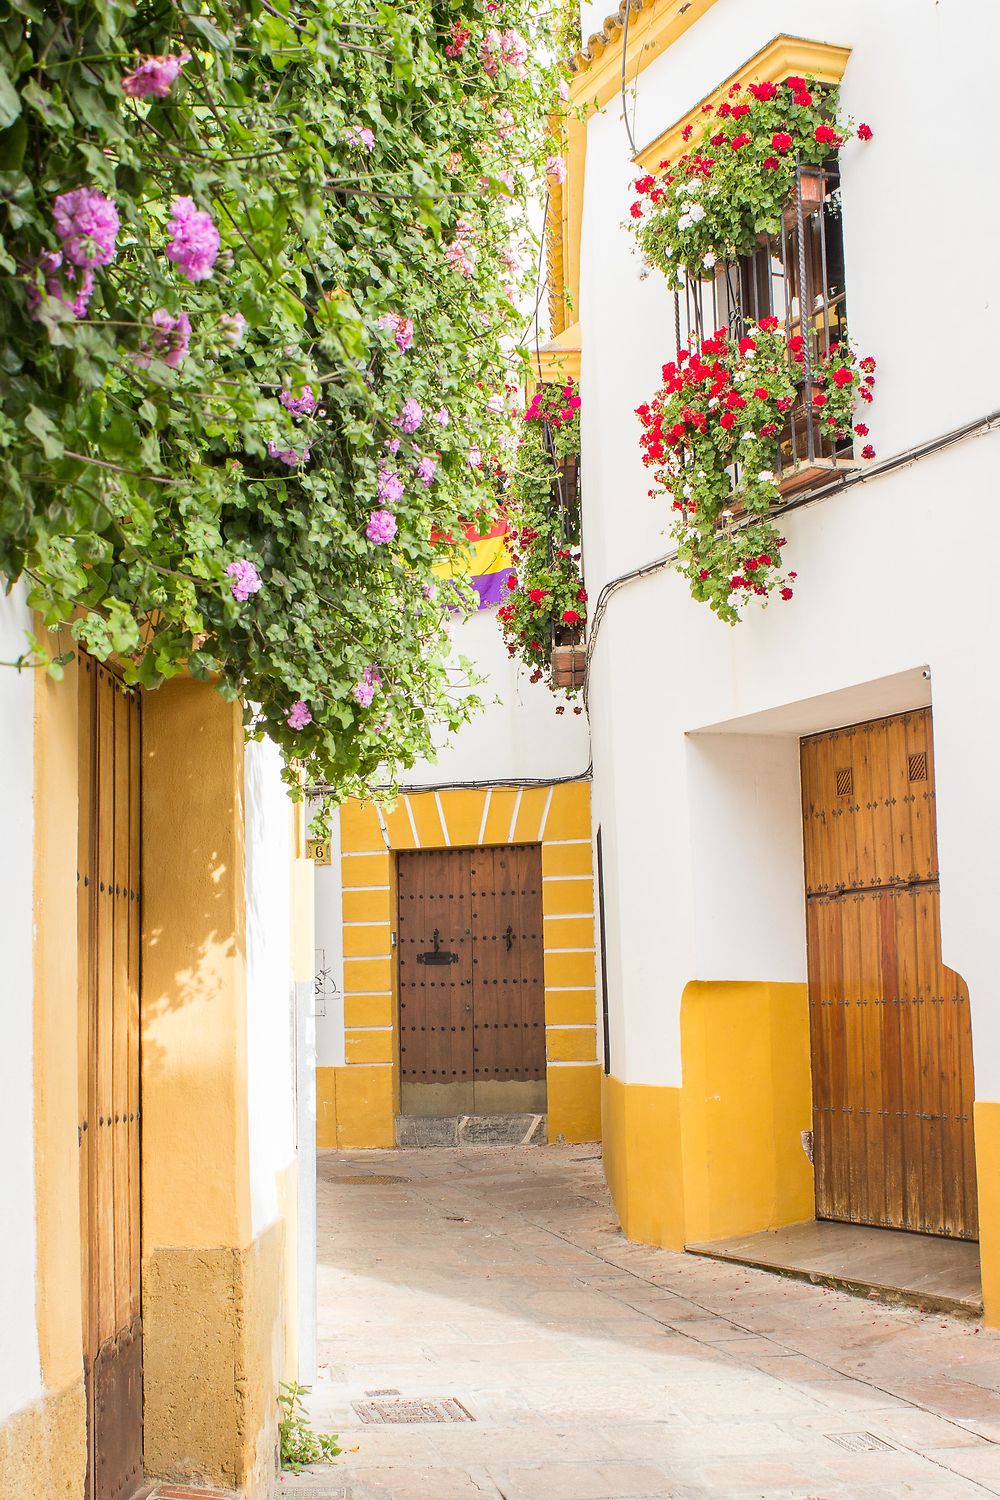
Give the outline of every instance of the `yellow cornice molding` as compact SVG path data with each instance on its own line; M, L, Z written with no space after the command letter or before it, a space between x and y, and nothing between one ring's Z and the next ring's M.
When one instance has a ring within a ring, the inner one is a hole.
M532 358L532 376L535 384L547 383L557 379L578 381L580 376L581 348L580 335L580 325L577 321L540 349Z
M851 48L780 34L740 67L684 115L639 152L634 159L636 165L648 171L657 168L662 160L674 160L684 145L683 132L689 124L697 126L701 119L703 106L709 104L714 109L726 96L733 83L760 82L780 82L790 75L801 74L821 83L835 84L840 82L850 55Z
M590 110L603 106L620 90L622 62L620 40L623 32L627 5L630 9L625 65L627 83L665 51L712 7L716 0L623 0L618 12L605 20L602 31L592 35L584 49L571 60L570 66L575 75L570 91L574 103L583 104Z

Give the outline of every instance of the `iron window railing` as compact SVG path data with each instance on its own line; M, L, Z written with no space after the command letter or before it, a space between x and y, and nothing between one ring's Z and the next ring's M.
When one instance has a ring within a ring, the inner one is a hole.
M686 282L682 290L674 293L675 332L678 350L699 342L724 327L735 340L743 336L749 323L777 316L788 338L803 336L803 364L793 367L798 394L780 435L780 463L784 489L797 488L829 476L829 471L852 461L852 440L832 436L813 406L813 374L817 359L846 338L846 301L839 169L835 162L816 167L797 165L795 189L785 209L779 233L759 235L756 250L738 259L718 263L710 279Z

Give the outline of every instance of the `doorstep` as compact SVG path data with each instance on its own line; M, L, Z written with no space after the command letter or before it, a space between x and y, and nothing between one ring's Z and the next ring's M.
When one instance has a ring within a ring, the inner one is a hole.
M143 1492L141 1500L241 1500L237 1492L212 1488L199 1488L184 1484L154 1484L151 1489Z
M807 1221L775 1230L686 1245L687 1252L768 1270L852 1292L967 1317L981 1317L983 1309L978 1242L828 1221Z
M547 1136L547 1117L543 1114L486 1114L480 1115L434 1116L397 1116L395 1122L396 1145L400 1148L434 1148L464 1146L482 1146L509 1147L545 1143Z

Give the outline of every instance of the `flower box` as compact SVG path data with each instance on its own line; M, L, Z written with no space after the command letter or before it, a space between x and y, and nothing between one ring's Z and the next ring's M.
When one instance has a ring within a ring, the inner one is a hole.
M818 455L811 459L806 458L783 469L780 474L777 488L781 495L787 497L837 477L860 467L859 463L853 459L826 457Z
M551 657L551 680L553 688L576 689L583 687L586 670L586 646L578 642L571 644L558 644L553 646Z

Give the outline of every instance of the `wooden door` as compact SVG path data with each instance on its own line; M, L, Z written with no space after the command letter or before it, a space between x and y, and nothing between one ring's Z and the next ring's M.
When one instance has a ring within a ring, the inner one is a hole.
M80 1164L84 1341L88 1436L87 1500L129 1500L142 1488L142 1342L140 1309L139 1088L139 851L140 706L138 697L126 690L112 672L81 652L79 687L80 795L78 869Z
M545 1054L541 858L538 846L507 846L499 848L417 851L398 854L398 927L401 1085L403 1114L442 1115L544 1110Z
M801 749L817 1217L972 1239L978 1236L973 1120L973 1075L969 997L964 980L942 964L931 710L921 710L804 739Z

